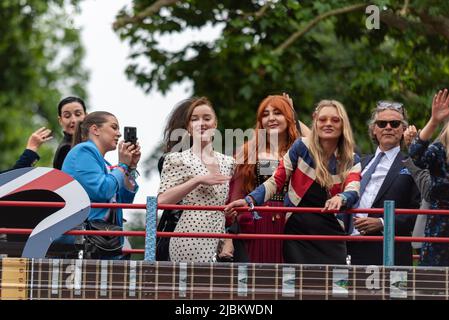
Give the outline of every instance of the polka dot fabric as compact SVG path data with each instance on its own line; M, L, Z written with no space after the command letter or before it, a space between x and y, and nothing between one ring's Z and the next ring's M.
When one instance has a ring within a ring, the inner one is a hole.
M181 184L198 175L208 175L209 171L199 158L190 149L180 153L178 152L168 154L165 159L163 169L161 175L161 181L159 193ZM189 238L171 238L169 249L171 260L177 262L212 262L216 261L217 250L219 239ZM184 211L176 227L175 232L224 233L225 221L224 213L220 211L204 211L191 210ZM227 199L229 190L229 183L211 186L205 185L201 185L185 196L181 203L185 205L206 205L211 206L224 205ZM234 159L217 152L213 153L219 164L220 171L221 175L232 176L235 164Z

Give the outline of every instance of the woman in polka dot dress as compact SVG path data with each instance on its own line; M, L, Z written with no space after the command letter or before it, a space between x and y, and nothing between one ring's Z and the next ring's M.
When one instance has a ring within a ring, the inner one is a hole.
M162 169L158 200L158 204L175 204L180 202L185 205L206 205L211 206L224 205L228 195L229 187L229 182L234 170L234 159L213 150L212 139L213 133L217 126L217 118L211 103L206 97L194 99L188 113L186 127L194 142L191 148L182 152L174 152L167 155ZM172 238L169 245L170 260L176 262L212 262L216 261L219 239L197 238ZM184 210L182 215L176 227L174 232L217 233L224 233L225 219L224 212L218 211Z

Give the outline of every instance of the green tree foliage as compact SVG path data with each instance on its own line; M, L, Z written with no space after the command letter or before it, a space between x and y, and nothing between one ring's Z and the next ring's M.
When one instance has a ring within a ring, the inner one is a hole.
M368 4L363 1L335 0L323 1L272 0L223 1L195 0L178 1L174 0L134 0L132 6L119 11L114 27L120 36L131 45L131 62L127 69L127 75L146 91L156 89L167 92L171 85L187 79L192 81L194 95L207 95L213 102L218 112L220 128L248 128L254 125L256 109L260 101L268 94L288 92L293 98L300 117L308 124L315 105L320 99L333 98L343 102L349 111L357 142L362 151L367 152L373 148L367 134L367 121L377 100L390 99L404 102L412 122L422 128L429 113L431 97L436 90L448 85L449 67L449 1L385 0L371 1L379 8L380 28L369 30L365 24L369 15L365 11ZM220 37L209 41L192 41L180 50L169 51L160 44L166 35L182 35L187 28L197 30L210 26L221 29Z
M73 28L72 18L68 10L74 14L78 12L78 0L1 0L0 5L0 143L1 148L0 157L0 170L6 169L12 166L25 147L28 136L42 125L53 129L53 136L60 137L61 133L57 120L57 104L61 97L68 94L75 94L86 98L84 84L87 78L87 74L80 65L84 52L80 42L79 30ZM39 152L41 156L40 165L51 165L54 144L41 147Z

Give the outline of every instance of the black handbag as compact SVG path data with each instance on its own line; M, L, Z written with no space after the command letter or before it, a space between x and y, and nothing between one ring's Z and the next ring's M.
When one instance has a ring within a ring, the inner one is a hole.
M157 227L157 231L164 232L172 232L174 231L179 220L182 214L183 210L164 210L160 220ZM158 237L156 244L156 261L170 261L169 252L169 247L170 237Z
M157 231L164 232L173 232L182 214L183 210L164 210L162 214L159 222L157 227ZM169 250L170 237L158 237L156 241L156 261L170 261ZM158 166L159 174L161 174L165 158L165 154L160 157L158 162Z
M98 258L106 256L116 256L121 255L123 245L121 240L121 236L112 236L90 235L85 235L85 250L89 258ZM116 220L115 213L114 211L112 222L105 221L100 219L94 220L89 220L85 222L85 230L104 231L122 231L122 227L113 222L117 221Z

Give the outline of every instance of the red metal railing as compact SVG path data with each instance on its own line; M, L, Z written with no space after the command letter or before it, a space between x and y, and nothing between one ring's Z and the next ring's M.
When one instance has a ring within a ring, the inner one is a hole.
M267 239L290 240L306 240L323 241L327 240L364 241L383 241L383 236L343 236L321 235L296 235L274 234L228 234L206 233L191 233L157 232L156 237L187 237L231 239ZM342 211L334 210L324 211L320 208L294 207L278 207L258 206L253 209L261 212L266 211L283 213L290 212L297 214L300 213L316 213L331 214ZM145 237L145 231L103 231L81 230L73 230L65 233L69 235L92 235L115 236L132 236ZM64 202L17 201L16 201L0 201L0 207L49 207L58 208L66 206ZM162 210L166 209L171 210L177 209L186 210L223 211L225 206L209 206L175 205L162 204L157 207ZM420 242L449 243L449 237L412 237L396 236L394 241L405 242ZM91 208L111 208L134 209L146 209L146 204L104 203L92 203ZM429 210L407 209L395 209L395 214L404 214L449 215L449 210ZM0 228L0 233L5 234L30 234L33 229L4 228ZM348 214L355 213L383 213L383 209L367 209L359 208L347 210L343 212ZM123 251L127 253L144 253L143 249L129 249ZM247 207L234 208L238 211L246 212L250 209ZM415 254L414 258L418 258Z
M383 213L383 208L363 208L344 210L346 211L334 210L323 211L322 208L298 207L280 207L258 206L253 209L256 211L266 211L284 213L288 212L297 213L305 212L308 213L322 213L326 214L339 213ZM66 206L64 202L51 202L29 201L0 201L0 207L52 207L58 208ZM177 209L184 210L224 211L225 206L209 206L183 205L160 204L157 209L164 210L166 209L171 210ZM111 208L134 209L146 209L146 204L113 203L92 203L91 208ZM395 214L414 214L437 215L449 215L449 210L411 209L395 209ZM249 207L240 207L238 208L233 208L237 211L249 211Z

